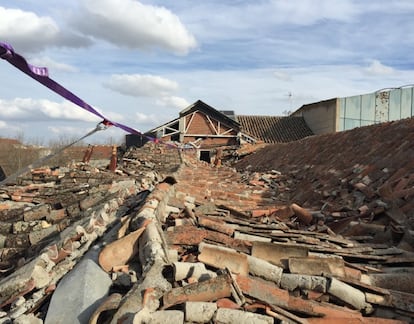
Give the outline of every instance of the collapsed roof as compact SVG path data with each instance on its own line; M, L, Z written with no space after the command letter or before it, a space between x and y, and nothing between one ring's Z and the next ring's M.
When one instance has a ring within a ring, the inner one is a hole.
M214 167L196 158L194 150L177 150L170 147L151 144L127 152L115 172L81 163L65 168L34 170L15 184L1 187L0 217L2 241L0 295L2 321L30 321L34 323L86 323L197 322L330 323L336 321L366 323L409 323L414 317L413 271L414 255L413 250L414 120L408 119L335 134L314 136L295 142L267 146L239 162L235 167Z

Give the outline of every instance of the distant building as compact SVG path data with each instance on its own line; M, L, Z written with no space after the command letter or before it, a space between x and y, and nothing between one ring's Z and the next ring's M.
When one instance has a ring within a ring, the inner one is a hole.
M336 98L304 105L290 115L303 118L314 134L321 134L342 131L378 123L409 118L414 116L414 90L413 86L406 86L406 87L387 89L381 90L373 93L340 98Z
M144 136L130 135L126 135L126 147L135 146L139 147L145 144L146 140L145 136L156 138L166 142L172 141L183 147L192 147L198 149L200 160L210 161L220 147L238 146L242 143L274 143L287 142L297 140L313 134L302 117L284 117L270 116L236 115L234 111L228 110L224 111L220 111L199 100L180 112L179 117L146 132Z
M233 111L229 110L223 111L219 111L200 100L194 103L180 112L179 117L146 132L145 136L156 138L166 142L171 141L183 144L197 143L197 147L204 148L211 148L225 146L237 145L241 142L247 142L254 143L258 142L269 143L291 142L314 134L307 125L302 117L280 116L238 115ZM146 142L145 137L134 135L127 135L126 147L133 146L142 146Z
M199 100L192 104L179 113L179 117L167 123L157 127L147 132L146 135L158 138L164 141L175 141L184 144L199 142L201 147L206 148L211 148L221 146L236 145L239 139L241 128L240 124L233 119L224 114L205 103Z

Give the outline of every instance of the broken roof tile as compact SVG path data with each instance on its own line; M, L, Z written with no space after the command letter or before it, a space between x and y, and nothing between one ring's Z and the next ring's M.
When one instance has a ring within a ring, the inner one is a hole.
M103 273L113 283L108 291L116 299L94 304L91 321L161 320L174 316L181 322L194 317L201 306L209 309L208 318L199 318L200 322L224 319L307 322L408 323L414 318L413 298L410 287L410 276L414 262L410 201L414 165L399 157L412 155L412 120L407 120L334 134L317 136L267 149L245 158L237 167L241 173L225 165L218 167L196 161L197 152L163 148L151 143L139 149L132 149L125 154L115 173L82 163L66 168L41 168L18 179L15 184L0 188L0 222L1 264L0 296L3 304L1 321L23 319L24 312L44 321L48 312L47 301L69 271L89 252L88 257L118 242L121 250L134 251L116 259L112 275ZM140 237L127 244L120 237L126 238L140 227L144 228ZM347 144L357 139L361 145L349 149ZM243 163L250 163L250 168L240 169ZM403 138L405 145L393 145Z

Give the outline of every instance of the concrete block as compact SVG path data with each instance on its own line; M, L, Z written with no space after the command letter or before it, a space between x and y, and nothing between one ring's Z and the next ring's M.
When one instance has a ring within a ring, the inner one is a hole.
M204 323L209 323L212 319L217 309L216 303L202 302L185 302L185 319L187 322Z
M258 324L273 324L274 322L273 317L247 312L240 310L221 308L217 310L215 318L215 322L223 324L235 324L233 323L242 324L249 324L253 323Z
M89 319L104 297L106 297L112 282L109 276L92 259L84 259L68 274L62 279L52 297L44 324L87 323Z

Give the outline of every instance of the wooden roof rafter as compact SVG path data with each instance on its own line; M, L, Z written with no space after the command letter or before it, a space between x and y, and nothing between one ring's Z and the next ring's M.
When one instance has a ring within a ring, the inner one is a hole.
M220 123L219 121L215 121L217 122L217 129L215 126L213 122L209 116L205 114L205 116L207 119L209 123L209 124L217 136L218 134L219 136L220 130Z
M198 111L194 111L191 115L189 122L185 124L184 131L184 133L187 133L189 128L190 127L192 122L194 118L194 117Z

